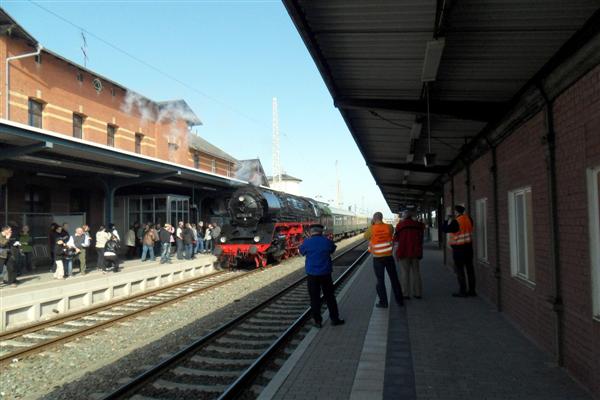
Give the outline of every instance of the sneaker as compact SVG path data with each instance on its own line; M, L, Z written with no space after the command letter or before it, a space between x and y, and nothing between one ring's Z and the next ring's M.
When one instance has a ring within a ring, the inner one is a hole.
M332 326L336 326L345 324L345 320L341 319L335 319L337 320L332 320L331 324Z
M466 293L458 292L457 293L453 293L452 296L454 297L458 297L463 298L469 296Z
M477 297L477 293L475 292L469 292L467 295L467 296L472 297Z
M322 322L318 321L314 321L313 324L314 327L320 329L322 326Z
M376 307L379 308L388 308L388 304L380 302L378 302L377 304L376 302Z

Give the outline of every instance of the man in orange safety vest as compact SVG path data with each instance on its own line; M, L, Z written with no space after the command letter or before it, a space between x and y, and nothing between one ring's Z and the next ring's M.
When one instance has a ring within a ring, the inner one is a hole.
M459 297L476 296L475 285L475 275L473 263L473 249L472 245L473 223L471 217L465 214L465 208L459 204L454 207L456 217L447 219L443 227L444 232L449 233L449 243L453 252L453 257L459 288L459 292L453 294L454 297ZM465 269L466 271L467 279L465 278ZM468 291L467 288L467 281L468 279Z
M393 234L394 230L392 226L383 222L383 216L381 212L376 212L373 216L371 225L364 234L364 238L369 240L369 250L373 257L373 267L377 281L376 288L379 300L375 307L382 308L388 308L387 294L385 284L385 273L386 269L390 279L394 296L398 305L403 307L403 296L397 273L394 259L392 255L393 247Z

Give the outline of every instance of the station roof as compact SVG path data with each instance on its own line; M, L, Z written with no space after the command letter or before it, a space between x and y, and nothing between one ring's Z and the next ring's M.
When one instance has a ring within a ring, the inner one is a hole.
M212 155L221 159L229 161L233 163L237 163L239 161L221 149L207 141L201 137L197 134L188 131L188 146L193 149L199 151Z
M552 64L556 65L581 46L581 39L576 35L585 29L598 31L600 26L599 2L595 0L551 0L541 1L519 0L381 0L374 2L283 0L285 6L310 53L365 160L391 209L395 211L403 204L420 202L439 191L440 178L446 174L475 139L501 119L535 78ZM435 153L435 162L426 166L423 160L426 153ZM442 56L436 75L435 49ZM432 72L434 81L423 83ZM431 47L426 61L426 48L433 40ZM429 94L429 114L426 98Z
M43 173L64 174L65 176L100 177L110 180L116 180L123 187L147 181L156 181L169 185L182 186L196 184L196 188L203 188L207 190L215 190L248 183L241 180L208 172L120 149L103 145L10 121L0 119L0 161L9 168L30 167Z

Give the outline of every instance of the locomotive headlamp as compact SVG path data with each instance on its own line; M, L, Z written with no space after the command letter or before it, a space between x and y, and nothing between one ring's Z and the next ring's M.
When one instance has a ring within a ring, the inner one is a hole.
M219 240L220 240L221 243L225 243L226 242L226 238L225 236L221 236Z
M240 201L238 202L244 202L245 198L244 196L239 196L238 200Z
M261 238L259 237L261 236L255 236L253 239L254 242L257 243L259 242Z

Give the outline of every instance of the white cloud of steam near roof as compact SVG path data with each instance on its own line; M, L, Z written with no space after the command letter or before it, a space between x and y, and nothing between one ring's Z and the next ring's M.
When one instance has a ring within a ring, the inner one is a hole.
M234 178L241 180L246 181L255 186L260 186L262 183L262 176L258 167L256 163L250 162L239 162L236 167Z
M135 110L140 116L141 123L149 121L153 121L155 119L154 112L154 108L147 99L132 91L127 91L125 97L124 101L120 106L121 111L131 116Z

